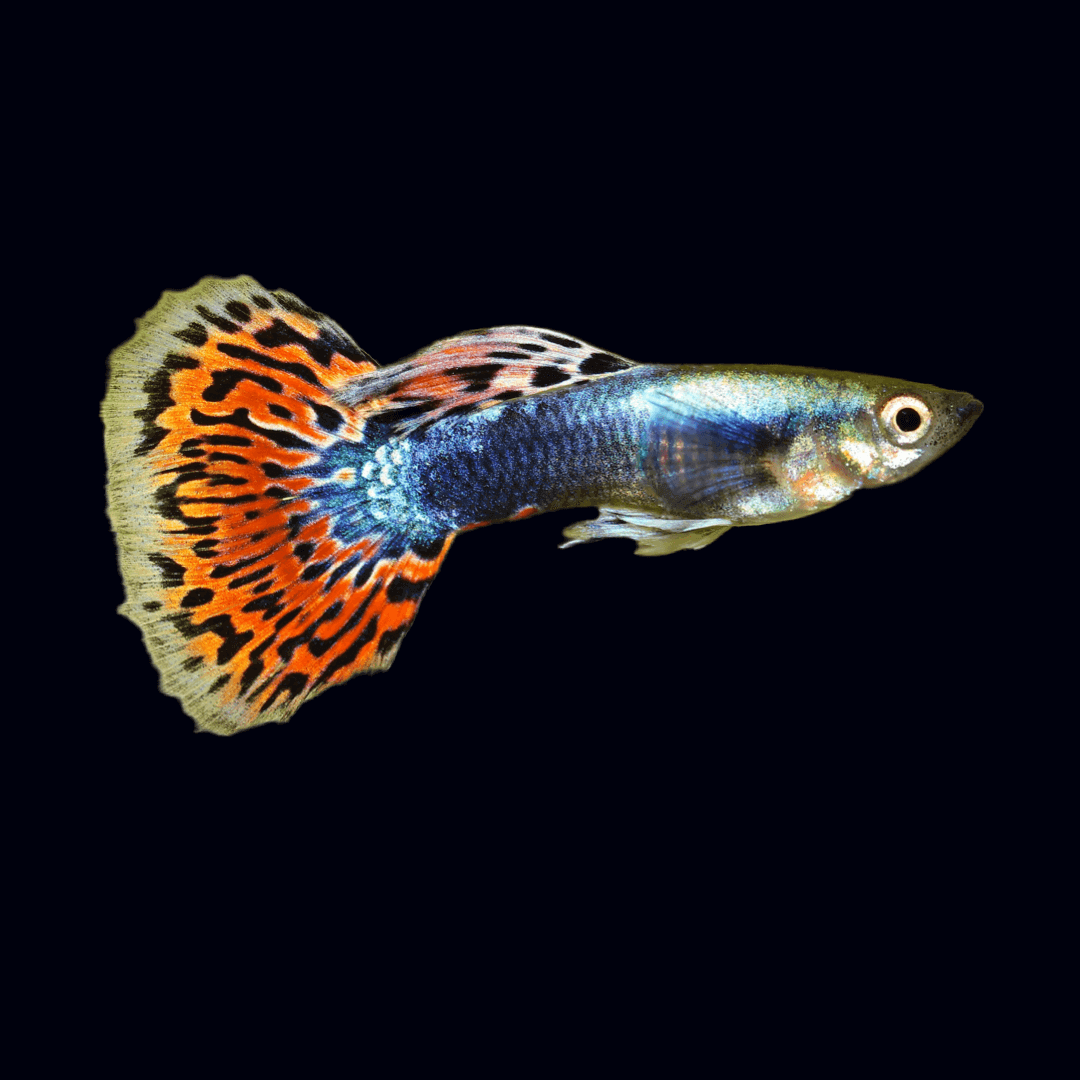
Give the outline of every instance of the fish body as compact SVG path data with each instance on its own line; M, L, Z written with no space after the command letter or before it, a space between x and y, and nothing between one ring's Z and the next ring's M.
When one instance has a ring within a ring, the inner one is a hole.
M141 627L167 692L178 697L199 726L222 734L289 717L306 698L357 673L388 667L454 537L476 527L571 507L598 507L600 515L565 529L566 546L612 537L632 538L644 556L704 547L732 527L786 521L834 506L860 488L896 482L918 471L965 435L983 407L968 394L873 376L786 366L641 365L554 331L517 326L472 331L443 340L396 364L379 367L337 325L285 292L270 293L251 279L205 279L188 292L165 294L131 341L115 350L104 410L111 510L128 598L121 610Z
M603 380L480 410L417 441L412 452L419 505L429 506L452 531L538 512L575 507L612 507L665 519L692 521L725 519L729 526L772 523L804 516L837 504L862 487L896 482L918 470L956 441L982 408L969 395L848 373L789 367L677 366L637 365ZM914 437L890 427L875 406L892 396L917 393L920 403L932 403L937 430Z

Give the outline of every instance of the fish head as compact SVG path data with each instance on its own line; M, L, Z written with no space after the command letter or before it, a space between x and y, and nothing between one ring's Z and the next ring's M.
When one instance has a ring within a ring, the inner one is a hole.
M922 384L890 384L880 387L864 414L862 427L867 446L872 452L864 461L864 484L871 487L894 483L913 475L957 443L970 429L983 410L982 403L967 393L950 391Z

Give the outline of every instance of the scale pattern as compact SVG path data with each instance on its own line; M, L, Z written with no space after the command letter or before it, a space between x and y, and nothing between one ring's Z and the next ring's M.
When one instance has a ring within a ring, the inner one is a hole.
M357 485L390 455L385 427L365 436L365 420L333 399L336 391L377 367L340 327L287 293L267 291L250 278L205 279L188 292L168 293L111 358L110 386L103 408L109 464L109 500L128 596L122 611L141 627L167 693L177 696L200 727L227 734L257 723L285 721L306 698L355 674L388 668L430 582L440 566L453 536L411 533L386 521L386 513L357 495Z

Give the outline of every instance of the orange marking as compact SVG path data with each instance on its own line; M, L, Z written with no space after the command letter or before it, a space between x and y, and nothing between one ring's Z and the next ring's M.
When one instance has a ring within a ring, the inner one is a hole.
M319 330L318 324L303 316L292 312L280 311L277 316L284 323L301 334L313 340L318 338Z

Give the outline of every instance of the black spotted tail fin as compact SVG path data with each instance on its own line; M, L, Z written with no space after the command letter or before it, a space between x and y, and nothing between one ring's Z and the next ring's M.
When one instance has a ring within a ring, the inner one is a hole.
M109 386L102 408L109 466L108 497L127 593L121 612L140 626L167 693L177 697L200 728L226 734L265 722L283 722L307 698L358 673L388 668L454 536L408 526L408 485L393 483L404 453L384 426L368 425L360 413L340 400L341 391L377 368L341 328L288 293L267 291L249 277L228 280L207 278L185 292L169 293L139 323L136 335L112 353ZM366 479L374 472L383 479L373 488Z

